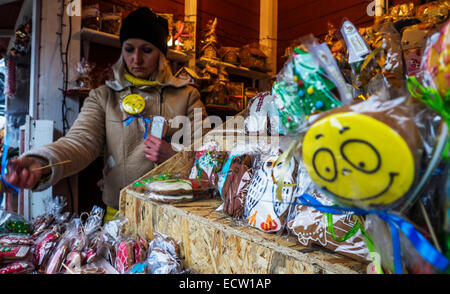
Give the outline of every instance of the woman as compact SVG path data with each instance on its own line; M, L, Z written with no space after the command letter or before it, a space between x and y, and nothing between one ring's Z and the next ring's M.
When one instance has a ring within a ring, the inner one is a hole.
M168 26L167 20L155 14L147 8L138 8L123 20L120 33L121 57L113 67L115 81L110 81L89 93L77 118L67 135L53 143L30 151L12 161L12 168L6 180L17 187L42 191L64 178L77 173L84 169L104 151L104 167L101 185L103 202L107 205L106 219L114 215L119 207L120 190L152 169L157 164L164 162L176 153L168 142L177 129L167 128L163 141L145 132L143 117L149 118L153 115L163 116L168 120L178 116L188 116L193 127L194 111L197 107L201 112L203 117L207 116L198 91L186 81L175 78L172 74L166 58L167 48ZM142 111L138 113L127 113L122 102L129 94L137 94L146 101ZM71 164L58 165L42 170L32 169L71 159ZM131 121L133 114L141 116ZM201 127L194 130L201 132Z

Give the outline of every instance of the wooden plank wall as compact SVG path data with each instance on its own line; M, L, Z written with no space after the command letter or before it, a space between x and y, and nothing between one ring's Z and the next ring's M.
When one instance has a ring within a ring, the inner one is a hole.
M277 71L281 69L286 59L281 58L284 54L285 49L296 39L311 32L318 38L326 34L328 20L339 27L345 17L359 26L370 26L373 22L373 17L367 16L366 9L372 0L278 0L278 20ZM198 0L197 24L197 41L199 42L203 36L203 30L211 18L218 17L217 35L220 46L232 46L239 47L259 40L259 26L260 0ZM159 13L172 13L175 20L184 19L184 0L133 0L128 3L135 5L146 6ZM95 50L103 54L98 55L93 54L92 59L103 65L118 57L118 52L113 52L104 56L105 50ZM83 5L99 2L102 10L109 8L114 3L127 2L115 0L83 0ZM424 1L418 0L391 0L390 6L403 3L412 2L418 5Z
M221 46L241 47L252 42L259 42L260 0L248 0L244 1L240 0L198 0L197 25L198 31L198 41L203 37L202 29L205 28L209 20L217 17L218 21L217 30L218 41Z
M250 43L259 41L259 0L248 0L244 1L238 0L198 0L197 23L197 41L199 42L203 36L202 32L210 19L218 18L217 33L219 46L233 46L240 47ZM137 0L133 1L128 1L134 5L146 6L159 13L170 13L174 15L174 21L184 19L184 0ZM116 60L120 54L120 50L112 50L96 44L91 44L92 48L89 59L104 66ZM100 3L100 8L104 11L112 7L113 3L118 3L121 1L107 0L98 1L94 0L83 0L83 5L88 5L96 2ZM125 16L130 12L128 11L123 14Z
M332 22L336 27L340 27L343 20L347 18L358 26L367 26L373 23L373 18L367 15L366 9L370 2L367 0L348 0L344 1L340 0L280 0L278 4L278 47L277 52L278 70L280 70L286 60L281 58L284 54L286 48L296 39L307 34L311 33L318 37L320 37L327 33L327 22Z
M358 26L363 27L373 25L374 18L367 14L367 7L372 1L366 0L278 0L278 24L277 69L280 70L284 64L285 60L281 58L284 54L286 48L296 39L306 34L312 33L317 37L323 37L327 32L327 26L328 20L338 28L345 17ZM399 4L413 2L416 6L426 1L416 0L390 0L389 7Z

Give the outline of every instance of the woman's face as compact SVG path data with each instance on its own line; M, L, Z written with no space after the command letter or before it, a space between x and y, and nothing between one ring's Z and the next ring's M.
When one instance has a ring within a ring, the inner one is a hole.
M128 71L136 77L146 79L148 79L152 73L153 73L157 70L159 62L159 56L160 52L154 45L148 42L141 39L128 39L123 43L122 50L122 55L126 64Z

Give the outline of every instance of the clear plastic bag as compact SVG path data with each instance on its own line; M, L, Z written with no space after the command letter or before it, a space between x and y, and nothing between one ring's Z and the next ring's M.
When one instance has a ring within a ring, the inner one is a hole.
M136 263L135 250L135 241L130 238L126 237L122 237L117 243L116 248L115 259L115 263L114 265L116 270L121 274L125 273Z
M277 79L272 88L272 94L274 98L274 103L277 109L280 120L280 125L289 133L296 134L305 124L308 117L313 114L330 110L343 104L335 94L336 86L327 76L319 61L312 52L307 52L307 50L296 47L281 71L277 75Z
M219 187L223 202L223 212L236 219L242 219L249 184L253 175L252 167L254 162L254 156L247 154L235 155L229 157L223 171L222 169L223 178Z
M189 178L190 179L204 180L208 181L211 186L217 186L218 178L218 173L221 169L225 159L226 152L220 150L220 146L214 141L210 141L199 149L195 154L194 161Z
M314 118L314 122L304 136L302 149L303 159L309 174L318 187L328 196L341 205L365 208L391 208L398 207L405 202L418 179L419 171L422 163L423 145L412 109L409 105L411 101L404 96L390 101L383 101L373 98L361 103L340 107Z
M94 79L92 75L92 72L95 67L95 64L93 63L88 62L84 57L77 65L77 70L78 76L76 80L76 84L77 88L84 89L93 89L94 87Z
M97 255L102 256L107 262L113 266L115 265L116 255L116 247L120 239L123 226L128 220L126 217L118 213L113 219L105 223L104 224L101 231L98 233L90 240L89 247L95 251Z
M85 234L89 236L90 235L101 229L103 221L103 218L105 211L104 209L95 205L94 205L86 220L83 223L84 230Z
M163 234L154 231L154 236L153 240L149 243L149 254L147 259L147 263L149 264L152 274L180 274L183 270L181 258L181 247L180 243L169 237Z
M157 181L146 183L146 191L144 195L153 201L164 203L174 203L189 202L208 199L213 197L217 191L217 187L210 184L208 180L198 179L166 179L168 180Z
M36 270L41 273L45 272L45 270L48 260L57 244L61 236L61 233L54 230L47 230L41 234L36 241L35 245L33 249L34 256L33 257L34 265L36 266Z
M244 123L245 123L245 130L246 134L255 135L259 134L266 135L276 135L283 132L280 128L279 123L278 114L274 103L274 99L270 92L263 92L259 93L248 101L248 105L246 111Z
M395 273L393 246L393 242L390 228L388 224L373 214L366 217L367 231L373 238L375 251L379 254L379 261L387 273ZM404 234L400 232L401 260L404 269L406 273L417 274L436 274L440 273L439 270L425 260Z
M278 145L273 145L267 150L260 150L260 157L256 159L253 168L254 173L248 186L243 215L248 225L268 233L279 232L283 232L289 209L292 202L298 164L297 158L293 157L289 160L288 167L282 180L282 175L283 167L286 163L286 159L278 159L283 152L280 150ZM283 187L280 194L281 199L278 198L277 191L278 181L283 181Z
M28 222L25 218L15 213L11 212L1 209L0 212L0 235L7 234L30 235L33 231L34 228L32 223Z
M0 266L0 275L3 274L30 274L34 272L35 270L34 264L28 261L17 261L12 263L2 264Z
M63 210L67 204L63 196L56 196L43 200L46 208L46 213L37 217L33 221L33 225L34 229L32 235L33 238L38 238L41 234L43 232L51 228L51 226L61 226L65 225L68 220L70 216L70 212L63 212Z
M288 217L287 225L289 232L297 237L299 243L305 246L311 246L315 244L356 260L367 263L370 260L369 251L367 247L365 238L360 231L365 227L353 216L349 215L334 215L321 212L312 207L303 205L295 200ZM331 200L319 193L316 189L304 165L300 165L298 172L297 181L299 184L296 188L294 195L302 195L306 193L310 194L323 204L329 206L334 204Z

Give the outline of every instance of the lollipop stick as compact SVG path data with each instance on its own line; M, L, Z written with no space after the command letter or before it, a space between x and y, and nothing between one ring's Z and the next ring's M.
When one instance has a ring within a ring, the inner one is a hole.
M65 163L70 163L71 161L72 160L67 160L65 161L59 162L52 164L37 168L32 169L31 171L35 171L44 169L50 167L58 165L67 164Z
M427 226L434 244L435 244L436 249L441 253L442 253L442 250L436 237L434 230L432 226L429 218L424 205L422 199L419 200L419 205L425 220Z

